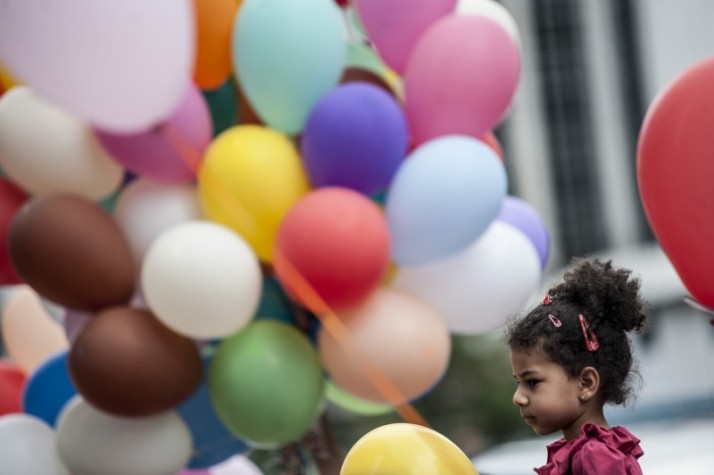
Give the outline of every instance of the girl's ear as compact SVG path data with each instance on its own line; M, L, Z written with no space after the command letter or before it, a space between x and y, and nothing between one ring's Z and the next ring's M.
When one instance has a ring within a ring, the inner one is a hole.
M598 393L600 382L600 377L598 372L594 367L588 366L583 368L579 376L579 392L578 396L581 401L585 402L593 398Z

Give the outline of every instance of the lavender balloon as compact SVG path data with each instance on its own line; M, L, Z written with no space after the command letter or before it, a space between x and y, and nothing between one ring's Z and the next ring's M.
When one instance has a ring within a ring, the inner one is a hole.
M518 229L526 235L537 250L541 263L541 268L545 268L549 255L549 248L550 243L548 231L538 212L530 204L524 200L513 196L507 196L504 200L498 217L497 219Z
M308 174L315 187L342 186L370 195L387 187L407 153L408 141L408 128L403 110L394 98L385 91L374 85L360 82L352 82L338 87L325 95L310 113L302 136L301 149Z
M96 135L104 148L114 160L133 173L164 183L184 183L194 180L194 167L198 167L204 151L210 143L212 135L212 120L207 103L196 86L189 84L182 101L169 119L153 129L136 134L125 135L95 130Z

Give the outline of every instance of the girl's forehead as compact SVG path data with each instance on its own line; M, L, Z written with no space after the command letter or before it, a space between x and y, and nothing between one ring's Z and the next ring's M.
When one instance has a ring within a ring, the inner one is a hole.
M535 369L549 366L553 364L553 363L542 350L534 348L529 350L513 349L511 351L511 363L515 370L516 367L523 369L526 367Z

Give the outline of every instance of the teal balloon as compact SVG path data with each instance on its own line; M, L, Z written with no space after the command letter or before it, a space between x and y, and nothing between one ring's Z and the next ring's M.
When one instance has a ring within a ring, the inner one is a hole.
M289 135L296 135L302 130L309 112L323 95L338 84L345 65L347 45L347 33L340 9L333 0L306 0L296 1L274 0L245 0L242 5L233 30L233 61L237 78L250 104L266 125Z
M225 130L237 124L238 118L238 100L235 86L231 77L226 81L218 89L210 90L203 90L202 94L209 108L212 120L213 128L213 136L216 136Z
M282 288L275 278L267 276L263 278L263 289L255 319L260 320L267 319L280 321L293 325L297 323L292 306L289 299L284 292Z
M384 77L387 72L387 68L378 56L376 52L368 45L364 44L360 44L350 43L347 48L346 67L354 67L367 70L380 77Z
M324 383L320 361L316 351L305 336L295 328L282 322L263 320L252 322L220 344L211 362L208 379L210 396L218 417L233 434L253 446L265 448L281 446L299 440L315 422L322 406Z
M494 151L481 141L467 136L452 135L442 137L426 142L411 153L399 168L388 192L385 209L391 240L393 261L402 266L417 266L443 259L463 250L480 237L498 215L507 192L507 177L504 165Z

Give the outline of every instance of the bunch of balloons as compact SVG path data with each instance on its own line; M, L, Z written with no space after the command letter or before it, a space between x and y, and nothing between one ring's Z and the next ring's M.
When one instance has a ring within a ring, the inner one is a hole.
M0 440L15 473L175 474L183 469L205 470L251 448L278 447L299 441L318 419L326 397L377 411L410 403L436 386L449 365L451 334L475 335L497 328L535 292L548 258L548 234L537 212L524 200L508 195L503 153L492 131L508 115L521 74L520 40L509 12L490 0L359 0L341 6L332 0L123 0L57 7L38 0L4 1L0 18L0 167L0 285L13 286L2 314L3 342L10 359L0 365L0 415ZM59 324L46 309L49 304L59 315Z

